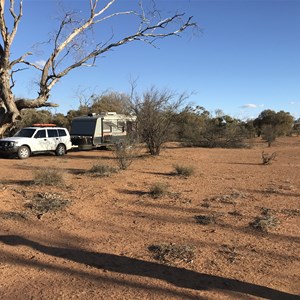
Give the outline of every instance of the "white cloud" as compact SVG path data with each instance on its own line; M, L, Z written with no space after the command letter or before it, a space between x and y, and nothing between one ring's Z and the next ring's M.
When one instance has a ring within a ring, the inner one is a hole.
M255 104L245 104L240 107L242 108L258 108L259 106Z
M44 66L46 62L45 60L39 60L34 62L36 63L35 64L39 66L40 67L44 67Z

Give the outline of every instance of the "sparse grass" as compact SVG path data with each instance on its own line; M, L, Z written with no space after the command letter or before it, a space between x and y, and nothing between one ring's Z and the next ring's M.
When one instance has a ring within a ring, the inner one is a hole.
M194 174L195 172L195 168L192 166L176 165L172 166L174 167L176 174L177 175L181 176L188 177Z
M174 243L163 243L155 245L149 245L148 250L153 254L153 258L160 261L161 263L170 264L184 262L188 263L192 263L195 257L195 250L193 246L189 245L178 245Z
M226 204L231 204L235 205L237 200L240 199L253 199L253 196L249 194L237 190L233 190L230 194L226 194L215 196L205 199L203 200L206 202L220 202Z
M106 177L110 176L114 173L117 173L117 169L111 166L100 163L97 163L92 166L92 167L88 172L91 176L98 177L96 176L102 177Z
M34 184L38 185L57 186L63 186L65 185L64 178L63 174L61 170L53 169L43 169L39 170L36 170L34 173L34 178L33 180Z
M5 219L24 220L26 220L27 219L25 214L20 212L9 211L7 212L0 212L0 218Z
M150 196L155 199L165 196L168 194L168 185L164 183L160 182L155 182L157 183L154 183L150 186L149 191Z
M195 216L194 217L194 218L198 224L204 225L215 224L216 222L216 218L212 215L209 216L205 215L197 215Z
M35 196L32 200L28 201L25 205L25 207L30 209L33 213L39 217L46 213L51 212L56 212L64 209L70 204L70 200L64 200L59 194L46 192L44 193L40 193Z
M252 227L263 232L268 232L270 228L275 227L279 224L279 220L274 216L271 213L269 209L267 209L263 208L263 211L261 215L256 217L254 221L249 224Z

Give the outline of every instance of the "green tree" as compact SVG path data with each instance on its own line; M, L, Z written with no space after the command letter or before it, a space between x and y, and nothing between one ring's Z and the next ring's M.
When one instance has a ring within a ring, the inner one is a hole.
M201 106L186 106L177 116L175 122L177 130L177 136L179 140L186 143L190 143L193 145L197 144L197 142L202 131L210 117L210 113Z
M124 93L111 92L98 96L92 96L92 103L90 107L91 111L100 114L98 113L105 112L116 112L122 114L129 114L130 110L130 96Z
M286 135L290 135L292 131L294 122L294 118L289 112L281 111L277 112L268 109L261 112L259 116L254 120L253 124L257 131L258 136L262 136L263 139L267 141L269 146L275 141L277 137Z
M70 123L68 119L64 114L60 113L57 113L53 115L52 119L52 123L53 123L60 127L64 127L70 129Z
M210 114L207 110L200 106L193 107L187 106L184 110L179 113L176 122L178 126L178 138L185 143L193 146L210 147L242 147L246 145L242 141L251 135L245 123L228 115L226 115L220 110L216 110L214 116Z

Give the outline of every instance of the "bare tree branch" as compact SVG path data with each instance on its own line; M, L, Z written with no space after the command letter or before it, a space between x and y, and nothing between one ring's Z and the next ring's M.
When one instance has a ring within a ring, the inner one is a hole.
M10 68L11 68L15 65L19 63L26 63L24 59L26 57L30 55L32 55L32 53L30 52L28 52L22 55L22 56L15 60L10 63Z
M15 85L15 80L13 78L13 74L24 70L28 68L19 68L21 69L13 70L11 72L11 80L12 84L11 85L11 90Z
M44 101L43 97L39 97L33 100L31 99L17 99L15 102L16 105L19 110L31 108L50 107L57 107L60 105L53 103Z

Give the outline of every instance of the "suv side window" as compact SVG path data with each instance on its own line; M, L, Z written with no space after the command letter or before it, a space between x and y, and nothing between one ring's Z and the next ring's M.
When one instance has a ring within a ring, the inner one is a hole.
M66 131L62 129L58 129L58 132L59 136L67 136L67 135Z
M57 129L49 129L47 130L48 134L49 139L50 138L54 137L58 137L58 134Z
M44 130L38 130L35 135L34 138L45 138L46 136L46 130L42 129Z

